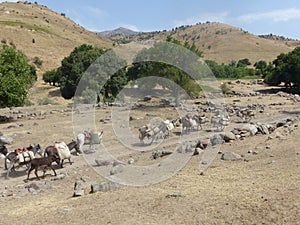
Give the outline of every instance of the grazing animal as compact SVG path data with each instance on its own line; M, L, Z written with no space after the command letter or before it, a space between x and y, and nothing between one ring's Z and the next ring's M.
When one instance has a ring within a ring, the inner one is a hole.
M5 169L8 170L7 173L6 177L8 178L11 171L15 171L15 166L17 163L18 167L19 167L23 165L27 165L32 159L34 159L36 154L40 154L38 155L42 156L42 150L39 144L32 146L27 147L29 148L17 149L14 151L7 154L5 158ZM10 166L7 165L8 162L10 162Z
M194 115L193 118L196 122L198 126L197 129L198 131L200 126L201 129L203 129L202 124L204 124L210 121L205 117L205 115L200 116L198 115Z
M186 115L185 117L181 118L182 128L182 132L190 133L189 132L196 129L199 130L199 125L202 129L202 127L200 123L200 117L196 116Z
M38 144L33 147L31 144L29 147L21 149L16 149L13 151L6 154L5 161L5 169L7 170L8 168L7 163L9 162L14 163L14 161L19 160L20 162L27 161L28 161L28 157L33 155L34 157L37 153L38 154L41 156L42 156L42 150L40 145ZM14 167L10 168L13 170L14 170ZM28 151L29 153L27 154L26 152ZM20 153L25 153L25 155L23 154Z
M90 150L92 148L94 144L100 144L102 140L103 136L103 131L97 132L92 132L84 131L83 133L79 133L77 136L77 142L78 148L80 153L82 153L84 143L85 144L89 144L90 146L89 145Z
M151 139L151 143L149 144L152 144L154 140L156 140L160 134L164 137L168 136L169 134L169 130L164 122L161 122L159 125L151 127L150 125L147 125L139 128L139 136L140 142L144 143L144 139L147 137L149 139Z
M72 164L71 159L71 153L69 148L68 145L65 144L65 142L61 142L59 143L55 143L55 145L53 146L48 146L45 150L44 157L53 155L59 158L62 161L59 163L60 162L56 163L62 167L60 168L63 168L63 164L65 159L68 159L70 164Z
M37 158L32 159L29 164L29 168L27 178L28 181L29 179L29 177L32 170L35 170L35 174L38 180L40 179L37 173L38 169L41 167L43 167L43 178L45 175L46 169L49 168L53 170L55 176L56 176L56 172L52 165L52 164L54 161L59 164L60 160L56 155L51 155L47 157Z
M229 126L229 117L227 117L220 115L216 115L212 117L211 120L212 127L216 127L217 129L218 130L223 131L228 124Z

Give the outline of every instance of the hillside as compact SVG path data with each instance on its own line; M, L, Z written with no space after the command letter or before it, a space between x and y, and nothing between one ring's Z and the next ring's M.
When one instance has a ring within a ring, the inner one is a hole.
M1 44L7 44L16 47L16 49L21 50L29 59L31 63L36 56L43 61L42 65L38 70L38 81L32 89L31 91L30 100L34 103L38 103L40 104L43 99L52 98L56 103L63 102L60 96L58 88L50 87L44 84L41 78L42 73L48 70L59 67L63 58L69 55L74 48L84 43L90 44L101 47L108 48L112 47L112 41L97 34L89 31L82 27L76 24L64 14L55 12L42 5L23 2L13 3L9 2L0 3L0 27L1 31L0 36Z
M299 46L300 42L298 41L286 39L284 41L278 40L268 39L251 34L241 29L226 24L206 22L208 23L199 24L191 26L183 26L175 28L170 31L162 31L146 33L141 33L138 35L133 37L132 40L146 40L150 39L159 40L165 40L170 35L176 39L180 40L183 43L187 41L191 44L195 43L195 44L199 50L203 51L204 59L209 59L214 60L220 63L229 63L233 60L237 61L243 58L248 58L253 64L259 60L264 60L268 62L273 60L281 53L285 53L291 51L295 46Z
M111 47L111 41L85 29L75 23L64 15L53 11L44 6L36 4L21 2L15 3L5 2L0 4L0 27L1 31L0 38L2 43L13 45L27 55L31 59L38 57L44 62L41 70L47 70L59 66L62 59L66 56L77 46L83 43L93 44L102 47Z

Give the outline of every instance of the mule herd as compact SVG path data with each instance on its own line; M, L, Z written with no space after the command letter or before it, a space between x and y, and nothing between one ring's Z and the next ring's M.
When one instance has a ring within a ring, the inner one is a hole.
M232 117L235 116L240 118L241 122L249 122L255 115L257 106L250 105L245 108L229 106L227 105L221 108L219 108L213 105L202 110L203 114L199 116L198 112L193 115L189 113L179 119L160 121L152 124L148 124L143 126L138 129L139 133L139 138L140 142L145 144L145 141L148 140L150 145L156 140L160 138L167 138L170 134L171 130L177 127L181 127L181 134L188 134L193 131L198 131L203 129L204 124L210 124L210 128L216 131L224 131L225 127L229 125ZM207 113L213 116L209 117L208 118Z
M94 144L100 144L103 135L103 131L99 132L85 131L77 135L76 141L73 140L69 143L62 142L46 147L44 152L39 144L33 146L31 145L25 148L19 149L9 152L5 145L0 145L0 154L4 159L4 167L7 171L5 177L7 178L14 172L17 167L26 166L27 168L27 180L29 180L30 174L34 169L37 180L40 179L37 173L38 169L42 168L44 177L46 169L52 169L55 176L56 174L55 170L52 164L55 162L62 168L65 160L68 160L70 164L72 164L71 157L71 150L75 149L75 154L81 154L83 149L83 144L89 144L91 151ZM255 108L248 107L243 109L239 108L226 107L221 110L216 107L211 107L206 109L201 116L197 114L192 115L189 113L179 119L171 120L161 120L151 124L148 124L138 128L140 142L145 144L146 140L150 145L159 138L167 138L172 130L177 127L181 127L181 134L189 134L190 132L202 129L204 124L209 123L211 128L214 128L218 131L223 131L225 127L229 125L230 121L230 116L235 115L245 121L249 122L255 115ZM213 114L210 118L204 115L208 111Z
M54 166L52 165L54 161L59 167L63 168L64 160L68 160L70 164L72 164L71 157L71 150L75 149L76 154L82 154L82 148L84 144L89 144L91 149L94 144L100 143L102 138L103 132L96 132L96 137L97 138L93 137L93 132L84 131L82 134L78 134L76 141L72 140L71 142L67 144L64 142L58 142L53 145L46 147L44 152L39 144L32 146L32 145L23 148L19 148L9 152L5 145L0 145L0 154L3 159L4 157L4 169L7 170L5 178L9 178L10 174L16 172L16 168L23 166L27 166L27 177L26 181L29 181L30 173L35 170L36 179L40 179L37 172L40 168L43 169L43 177L47 169L51 169L56 177L56 172Z

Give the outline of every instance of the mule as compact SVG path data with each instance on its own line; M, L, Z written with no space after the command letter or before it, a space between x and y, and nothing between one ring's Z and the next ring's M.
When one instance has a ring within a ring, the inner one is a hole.
M148 126L144 126L139 128L139 138L141 143L144 143L144 140L146 137L151 140L150 144L152 144L159 136L161 134L163 138L169 136L169 130L164 122L161 122L158 126L154 126L152 127Z
M77 143L80 153L82 153L83 149L83 145L85 144L89 144L89 149L91 150L95 143L96 144L100 144L102 140L104 131L98 132L92 132L84 131L83 133L79 133L76 138L77 139Z
M24 165L26 165L33 159L34 159L36 154L40 154L38 155L42 156L42 150L40 145L38 144L34 146L29 145L31 146L27 147L29 148L17 149L14 151L7 154L5 158L5 169L8 170L6 176L8 179L10 171L11 172L15 172L16 166L15 168L16 163L18 167L20 167ZM9 161L10 165L8 166L7 164Z
M57 143L53 146L50 146L46 147L44 154L44 158L45 157L53 155L59 158L61 161L57 162L58 166L59 164L62 169L63 167L63 163L65 159L68 159L70 164L72 164L71 159L71 155L70 150L74 148L78 150L78 146L76 142L74 140L67 145L63 142L59 143Z
M43 176L44 178L47 167L53 170L55 176L56 176L56 172L52 165L53 162L59 163L60 159L56 156L55 155L51 155L47 157L38 158L34 158L29 164L30 166L28 172L26 181L27 180L29 180L29 177L32 170L35 170L35 174L38 180L40 179L37 173L38 169L41 167L43 167Z

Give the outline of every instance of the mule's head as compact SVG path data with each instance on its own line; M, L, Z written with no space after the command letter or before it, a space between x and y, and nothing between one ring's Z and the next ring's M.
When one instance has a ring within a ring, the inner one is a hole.
M43 151L40 145L38 144L34 146L32 150L34 154L35 155L36 154L40 154L38 155L43 156Z
M53 162L56 162L58 166L59 164L60 166L60 157L58 155L54 154L49 157L52 157Z
M2 153L5 157L8 153L8 151L6 146L4 145L0 145L0 153Z

